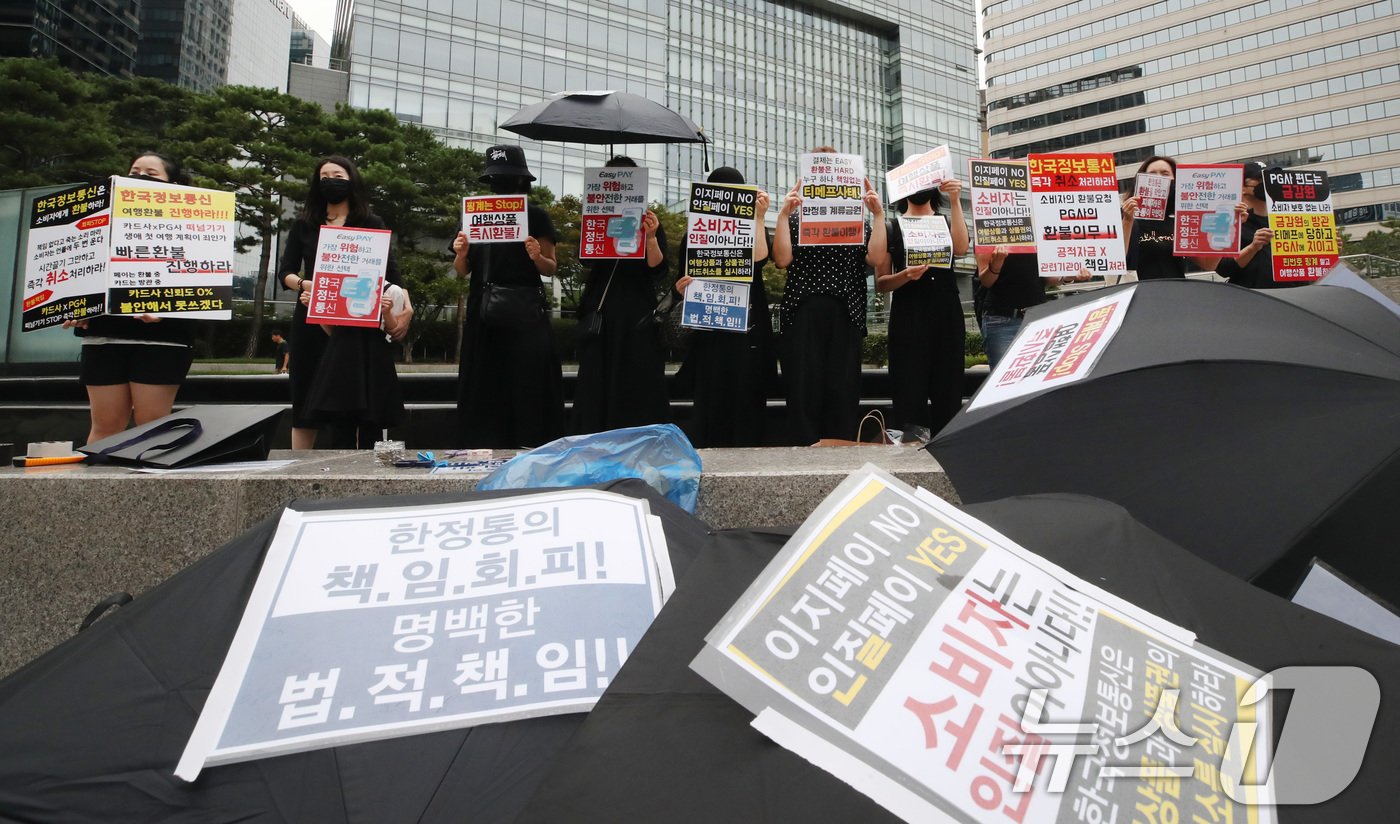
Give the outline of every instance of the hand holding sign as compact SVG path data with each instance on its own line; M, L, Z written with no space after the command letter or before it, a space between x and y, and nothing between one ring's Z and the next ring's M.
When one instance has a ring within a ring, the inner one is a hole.
M796 211L799 210L802 204L801 189L801 181L799 180L792 188L785 197L783 205L780 209L779 218L784 218Z
M882 218L884 214L883 204L880 197L873 187L869 178L863 180L865 193L863 197L864 204L874 218Z
M756 198L755 213L756 223L762 223L770 204L770 195L765 191L761 189L757 192Z
M659 226L659 219L653 211L649 210L643 216L642 224L645 237L648 240L653 239Z

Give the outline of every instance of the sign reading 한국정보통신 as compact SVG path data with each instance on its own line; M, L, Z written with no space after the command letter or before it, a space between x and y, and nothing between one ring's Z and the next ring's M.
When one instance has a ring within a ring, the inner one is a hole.
M1086 268L1091 274L1120 275L1126 272L1125 247L1121 236L1122 218L1113 156L1109 154L1054 154L1028 157L1032 214L1036 232L1036 251L1040 277L1074 277Z
M1240 253L1240 227L1235 208L1242 198L1243 166L1238 164L1183 164L1176 166L1176 204L1173 249L1174 256L1236 257Z
M599 167L585 170L579 246L579 258L586 260L609 259L634 259L646 257L643 219L647 211L648 169L636 167Z
M350 228L326 225L321 227L307 314L307 322L327 325L374 327L380 325L381 301L392 232L386 229Z

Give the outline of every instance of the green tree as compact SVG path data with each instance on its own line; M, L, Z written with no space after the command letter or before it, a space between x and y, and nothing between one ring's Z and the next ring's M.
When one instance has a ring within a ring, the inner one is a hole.
M1400 261L1400 219L1390 218L1380 222L1380 228L1372 230L1359 240L1347 239L1342 250L1345 255L1369 254Z
M272 90L227 85L197 100L188 122L172 134L189 144L192 156L190 164L204 186L236 192L236 219L252 233L236 238L235 247L240 251L261 247L252 315L245 356L253 357L260 335L267 280L270 269L273 242L286 224L284 201L300 202L306 195L306 183L293 175L305 175L314 162L309 147L325 139L320 107Z
M92 82L61 67L55 60L27 58L0 59L0 155L0 189L73 183L126 171L130 157L124 157L103 106L97 102Z

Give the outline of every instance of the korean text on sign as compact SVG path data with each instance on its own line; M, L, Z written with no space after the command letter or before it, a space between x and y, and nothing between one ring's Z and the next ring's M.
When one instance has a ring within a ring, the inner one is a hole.
M527 200L525 196L486 195L463 198L463 230L470 243L494 243L523 242L529 234Z
M862 199L864 194L865 166L863 158L857 155L833 153L807 153L800 156L800 193L802 201L799 217L798 245L858 245L864 242L864 207Z

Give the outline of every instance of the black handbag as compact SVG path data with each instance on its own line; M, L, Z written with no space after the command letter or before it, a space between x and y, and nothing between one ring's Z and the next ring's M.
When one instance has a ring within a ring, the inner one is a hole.
M495 284L490 280L491 256L488 251L482 256L483 278L482 295L479 307L479 318L486 327L499 329L524 327L536 323L545 316L547 308L541 286Z
M176 468L218 462L266 460L282 409L275 406L242 406L204 405L191 407L80 448L90 463L108 463L135 467Z
M592 341L600 337L602 333L603 323L602 313L609 290L617 269L618 264L615 260L603 292L596 307L591 311L580 317L577 339L577 344L584 344Z

